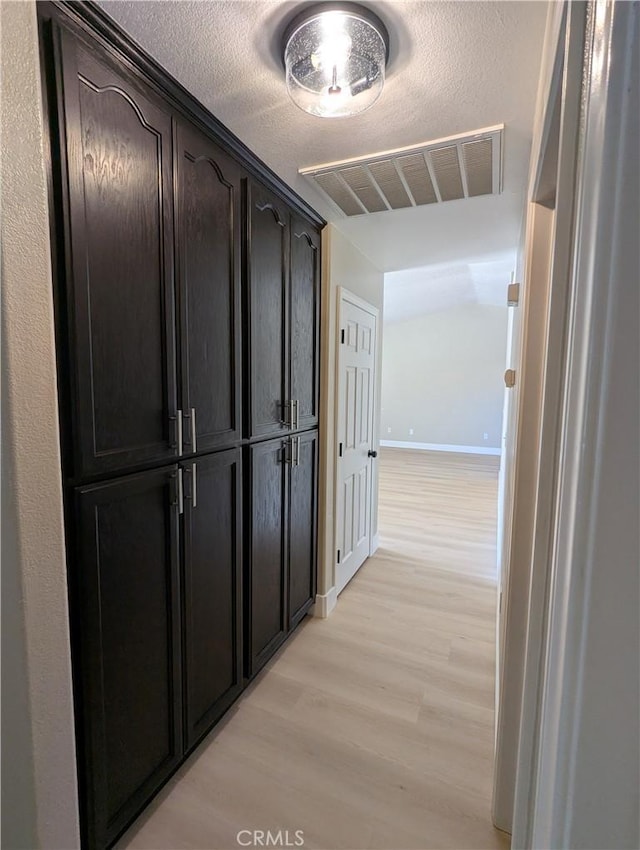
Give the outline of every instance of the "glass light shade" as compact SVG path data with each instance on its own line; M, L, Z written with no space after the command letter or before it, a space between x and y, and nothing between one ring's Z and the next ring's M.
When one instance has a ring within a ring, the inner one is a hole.
M382 93L385 77L385 68L388 50L388 36L385 27L373 13L354 4L328 4L313 7L294 20L285 33L284 44L284 59L288 93L295 104L308 113L323 117L344 117L354 115L371 107Z

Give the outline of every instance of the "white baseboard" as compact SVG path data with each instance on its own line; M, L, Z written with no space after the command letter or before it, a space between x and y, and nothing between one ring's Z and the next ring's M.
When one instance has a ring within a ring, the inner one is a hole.
M311 612L313 617L322 618L327 618L335 607L337 603L337 596L338 598L336 587L334 586L325 594L317 594L315 598L315 602Z
M447 452L475 454L501 456L501 448L443 444L436 444L416 442L380 440L380 446L387 447L413 449L426 451Z
M379 534L375 534L371 539L370 550L370 557L374 554L379 547L380 543Z

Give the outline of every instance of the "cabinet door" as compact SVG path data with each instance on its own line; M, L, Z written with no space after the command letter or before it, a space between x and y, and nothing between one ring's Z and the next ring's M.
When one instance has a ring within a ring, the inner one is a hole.
M288 297L289 216L286 206L273 195L255 184L251 184L248 189L249 241L247 252L250 336L249 346L250 402L249 432L252 437L279 433L287 428L289 411L286 403L289 397L288 364L289 353L288 336Z
M184 542L186 727L187 747L194 745L231 704L242 688L243 679L241 649L241 501L240 448L204 457L184 466L185 510L184 518L185 538Z
M178 541L177 468L168 467L76 490L79 555L72 569L72 590L76 596L75 615L76 682L82 693L80 720L84 732L79 750L84 761L84 787L88 846L106 847L167 778L182 757Z
M183 440L185 452L201 452L232 443L240 438L241 369L240 338L240 168L206 136L191 125L179 124L176 133L176 150L178 195L177 234L178 297L181 335L181 405L185 421Z
M62 106L68 174L68 209L66 291L71 342L69 358L75 444L74 477L126 468L153 460L169 459L177 455L173 273L172 144L170 116L154 103L141 82L114 71L96 48L90 50L63 32L64 102Z
M310 608L315 597L316 585L317 515L317 458L318 434L316 430L292 437L292 462L290 474L289 503L289 573L288 577L289 597L289 628L293 628Z
M320 233L302 219L292 217L291 228L290 292L291 336L291 383L290 396L294 403L294 428L307 429L318 426L319 382L320 256Z
M288 474L287 455L288 441L278 439L250 446L251 504L251 520L248 574L247 624L248 628L247 675L253 675L263 665L284 638L287 630L286 613L286 556L285 523L286 490Z

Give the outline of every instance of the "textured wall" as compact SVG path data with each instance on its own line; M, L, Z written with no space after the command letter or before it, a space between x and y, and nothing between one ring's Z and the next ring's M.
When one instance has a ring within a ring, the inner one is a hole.
M439 312L430 313L405 321L385 325L382 367L382 396L381 439L387 440L500 448L504 390L503 377L506 353L507 308L484 305L464 305Z
M336 346L337 312L337 287L342 286L373 305L380 310L379 345L379 355L382 348L382 318L384 294L384 274L379 270L333 226L329 225L323 232L322 350L322 365L321 380L322 392L319 512L320 516L318 593L327 594L334 585L335 538L334 495L335 438ZM379 436L379 427L381 368L378 361L377 378L377 400L374 415L374 438L377 443ZM374 478L374 514L377 524L377 478Z
M2 847L73 848L79 846L76 780L58 424L51 281L40 83L35 2L0 3L2 47L2 278L3 351L2 368L3 429L2 434L3 476L2 524L3 546L3 611L10 611L9 623L3 618L2 714L3 728Z

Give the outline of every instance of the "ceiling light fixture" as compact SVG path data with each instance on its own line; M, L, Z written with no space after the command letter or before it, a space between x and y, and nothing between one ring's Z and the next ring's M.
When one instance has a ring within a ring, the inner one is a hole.
M288 93L295 104L308 113L323 117L346 117L362 112L373 105L382 92L389 49L389 37L386 27L373 12L356 3L328 2L308 6L292 20L285 31L283 39L283 55Z

